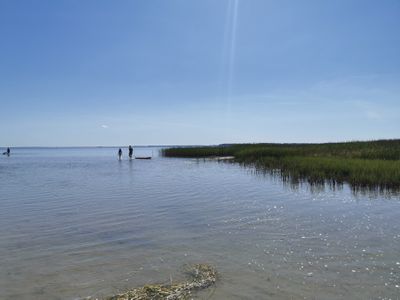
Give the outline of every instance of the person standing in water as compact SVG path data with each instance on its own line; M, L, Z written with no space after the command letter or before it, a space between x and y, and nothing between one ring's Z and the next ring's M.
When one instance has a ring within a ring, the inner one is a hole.
M122 156L122 150L123 149L119 148L118 153L118 159L121 160Z
M133 149L131 145L130 144L128 150L129 148L129 157L131 161L133 154Z
M3 156L4 155L10 156L10 148L7 148L5 152L3 152Z

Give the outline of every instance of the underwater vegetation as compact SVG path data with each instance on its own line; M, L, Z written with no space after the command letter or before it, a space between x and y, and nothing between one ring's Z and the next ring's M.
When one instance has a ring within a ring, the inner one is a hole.
M157 300L161 299L172 300L179 300L188 299L192 292L196 290L203 289L215 284L217 277L217 272L213 266L206 264L196 264L187 268L188 280L180 283L160 284L154 284L148 285L128 291L124 293L113 296L105 299L110 300Z
M259 170L268 171L294 181L306 181L312 184L339 184L348 183L352 188L357 189L363 188L385 190L400 190L400 139L396 140L383 140L359 142L328 143L320 144L236 144L205 147L176 147L162 150L162 154L167 157L205 158L223 156L234 156L236 162L246 165L254 166Z

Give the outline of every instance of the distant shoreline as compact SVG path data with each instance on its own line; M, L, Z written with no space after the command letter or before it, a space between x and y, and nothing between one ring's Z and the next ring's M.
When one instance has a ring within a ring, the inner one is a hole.
M119 146L0 146L0 149L9 147L13 149L79 149L79 148L83 149L90 148L90 149L97 148L103 148L107 149L112 148L126 148L129 146L127 145L121 145ZM132 145L133 147L140 148L156 148L175 147L179 147L179 145Z

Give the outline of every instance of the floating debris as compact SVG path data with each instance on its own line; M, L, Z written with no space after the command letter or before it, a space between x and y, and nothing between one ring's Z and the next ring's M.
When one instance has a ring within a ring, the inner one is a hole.
M207 264L196 264L187 268L188 279L189 280L181 283L161 284L156 284L146 285L142 287L127 291L127 292L106 298L108 300L159 300L163 299L170 300L178 300L187 299L193 290L203 289L215 284L217 275L215 268Z
M213 158L218 161L224 161L233 160L236 158L233 156L220 156Z

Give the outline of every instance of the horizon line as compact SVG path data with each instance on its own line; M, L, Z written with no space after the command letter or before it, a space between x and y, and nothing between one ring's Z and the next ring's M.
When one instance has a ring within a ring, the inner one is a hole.
M134 147L172 147L179 146L177 147L184 146L214 146L223 145L246 144L328 144L343 143L366 142L389 141L395 141L400 140L400 136L399 138L386 138L378 139L356 140L358 139L343 141L344 140L338 141L314 142L238 142L224 143L202 144L158 144L136 145L130 144ZM121 148L128 147L129 144L125 145L98 145L66 146L0 146L0 148Z

